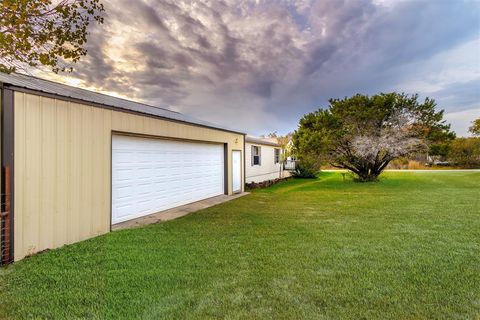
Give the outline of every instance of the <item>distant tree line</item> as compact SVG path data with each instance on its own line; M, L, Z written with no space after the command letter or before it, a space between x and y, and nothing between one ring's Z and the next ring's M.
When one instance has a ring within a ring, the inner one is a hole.
M469 131L472 135L472 137L457 137L451 140L446 141L441 145L434 148L430 148L429 159L427 159L429 165L447 165L462 168L480 168L480 118L473 121Z
M444 150L441 155L449 164L460 167L465 168L480 168L480 117L472 122L472 125L469 129L469 131L472 135L472 137L460 137L455 139L447 144Z

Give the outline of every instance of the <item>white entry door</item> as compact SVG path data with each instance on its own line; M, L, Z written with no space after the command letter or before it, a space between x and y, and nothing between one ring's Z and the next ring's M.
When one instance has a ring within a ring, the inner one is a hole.
M241 186L242 176L241 171L242 173L241 166L241 151L234 150L232 153L232 186L233 192L241 192Z
M218 195L224 194L224 145L147 138L118 135L114 135L112 141L112 224L129 220Z

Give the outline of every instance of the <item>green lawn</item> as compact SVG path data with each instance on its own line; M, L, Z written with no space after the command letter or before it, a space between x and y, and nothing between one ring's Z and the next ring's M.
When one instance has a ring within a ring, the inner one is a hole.
M480 319L480 172L396 172L385 174L379 183L360 184L349 181L343 183L340 173L323 173L318 180L291 180L227 203L170 222L117 232L35 256L0 270L0 317L25 318L164 318L293 319L304 318L329 319Z

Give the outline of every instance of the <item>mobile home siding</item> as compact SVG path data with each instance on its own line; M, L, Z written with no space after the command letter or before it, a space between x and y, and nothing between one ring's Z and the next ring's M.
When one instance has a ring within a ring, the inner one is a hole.
M246 183L250 183L254 182L257 183L268 180L272 180L289 176L289 172L282 171L282 163L274 163L274 150L281 148L269 145L265 145L247 142L246 143L245 150L248 163L246 165ZM260 165L253 165L252 148L254 146L260 147Z
M14 126L15 152L14 195L15 199L14 206L15 217L14 232L14 259L18 260L30 254L49 248L55 248L109 232L111 224L111 142L112 132L227 144L228 195L232 193L231 175L232 177L231 158L232 150L240 150L244 152L244 136L241 134L102 108L27 93L15 92L14 99L15 115Z

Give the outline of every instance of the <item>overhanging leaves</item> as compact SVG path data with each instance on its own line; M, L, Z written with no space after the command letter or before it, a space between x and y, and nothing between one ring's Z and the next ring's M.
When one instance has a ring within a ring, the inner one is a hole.
M88 28L92 22L103 23L103 17L104 7L99 0L61 0L55 4L50 0L2 0L0 4L0 72L12 72L19 68L43 66L49 67L55 72L71 70L68 64L76 62L87 53L84 46L87 40Z

